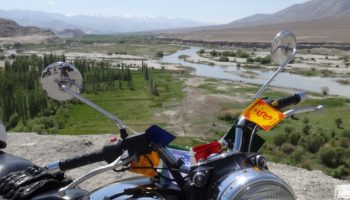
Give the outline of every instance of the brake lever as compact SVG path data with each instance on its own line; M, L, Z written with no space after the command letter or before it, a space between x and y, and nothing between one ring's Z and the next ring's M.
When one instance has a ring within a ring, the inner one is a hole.
M135 155L132 156L124 160L122 160L123 155L120 155L116 160L109 164L104 166L99 167L91 171L80 177L74 181L70 184L58 190L58 193L61 197L66 195L67 190L71 189L75 187L85 181L99 174L113 169L124 165L130 162L136 158Z
M283 114L287 116L285 117L290 117L296 114L305 113L307 112L322 111L324 110L324 106L322 105L318 105L320 106L311 106L298 108L294 108L284 112Z

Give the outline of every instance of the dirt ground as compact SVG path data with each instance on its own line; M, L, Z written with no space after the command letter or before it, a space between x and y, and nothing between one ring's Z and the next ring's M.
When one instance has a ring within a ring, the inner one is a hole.
M48 135L38 135L34 133L8 133L8 147L4 151L30 160L38 165L43 166L53 161L67 158L89 152L99 149L108 142L111 135L92 135L70 136ZM269 163L270 170L282 178L291 186L295 193L298 200L330 200L334 198L334 189L336 185L343 184L350 184L349 182L339 180L328 176L319 171L310 171L281 164ZM136 174L128 173L116 173L112 171L108 171L90 179L80 185L84 189L90 191L120 179L136 176ZM103 162L98 163L68 171L69 176L76 178L93 169L106 164Z
M182 102L178 102L178 106L171 110L167 110L156 114L157 119L165 121L170 125L166 128L176 133L180 136L185 136L208 137L209 134L212 134L212 128L219 129L224 131L228 129L228 126L217 120L217 115L223 109L223 105L235 102L242 103L247 100L239 96L233 96L218 94L210 94L206 91L197 87L206 82L206 78L196 77L192 77L184 80L184 88L185 96ZM225 84L220 87L224 88Z

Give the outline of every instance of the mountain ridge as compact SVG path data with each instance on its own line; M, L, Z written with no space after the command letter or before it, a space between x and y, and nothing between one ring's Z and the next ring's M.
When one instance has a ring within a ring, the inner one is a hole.
M0 19L0 37L7 37L20 36L37 35L54 36L54 33L48 30L44 30L33 26L29 26L23 27L25 26L20 26L19 24L12 20L1 18Z
M3 44L25 43L39 44L46 43L54 43L60 41L60 40L52 31L48 30L44 30L34 26L20 26L19 24L12 20L0 18L0 45Z
M79 29L86 33L102 34L134 32L161 29L165 29L196 26L203 25L203 23L185 19L155 18L147 18L125 17L111 17L95 16L83 15L67 16L62 14L37 11L17 10L0 10L0 17L11 19L24 26L36 26L42 28L49 28L53 31L61 31L65 29Z
M271 24L287 22L320 20L319 19L331 18L350 17L350 0L312 0L300 4L296 4L281 10L272 14L257 14L240 19L234 21L226 24L233 27L239 27L256 25Z
M173 38L185 41L193 41L216 42L220 41L225 42L270 42L273 35L282 30L289 30L295 33L299 42L326 43L350 43L350 0L312 0L305 3L293 5L273 14L257 14L231 22L225 25L201 27L184 29L161 31L160 35L165 38Z

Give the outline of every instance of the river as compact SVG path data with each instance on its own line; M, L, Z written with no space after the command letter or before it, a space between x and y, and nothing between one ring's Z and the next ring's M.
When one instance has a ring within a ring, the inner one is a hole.
M242 67L239 68L235 66L227 66L211 65L194 63L188 62L178 58L181 55L185 55L192 56L196 54L200 49L199 47L191 47L188 49L180 50L173 54L164 57L159 61L166 63L173 63L180 64L184 66L194 68L194 75L206 77L224 79L228 80L241 81L247 83L258 84L262 84L268 80L274 72L273 70L267 70L253 69L256 74L256 78L243 77L237 74L237 72L243 72L252 71L245 69ZM299 90L308 91L319 93L323 92L322 91L322 87L329 87L329 94L333 95L337 95L350 98L350 85L343 85L337 82L336 83L337 78L327 77L310 77L293 74L286 72L281 72L272 83L271 85L286 88L290 88Z

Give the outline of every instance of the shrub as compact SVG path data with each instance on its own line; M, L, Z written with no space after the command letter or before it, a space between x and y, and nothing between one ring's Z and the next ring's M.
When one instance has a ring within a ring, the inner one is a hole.
M210 53L210 55L214 57L218 56L218 53L214 50L213 49Z
M158 51L156 54L156 57L161 58L165 55L164 54L162 51Z
M335 121L336 125L338 129L341 129L342 127L343 122L341 118L336 118Z
M341 132L341 136L346 138L350 139L350 129L346 129Z
M200 54L206 53L205 52L205 50L203 49L201 49L197 52Z
M222 56L231 57L235 57L236 55L236 53L232 51L224 51L223 53L222 51Z
M16 57L16 55L14 54L12 54L8 56L8 58L14 60Z
M346 166L342 165L340 166L335 169L329 169L325 172L328 172L326 173L333 177L341 179L339 178L341 178L349 175L350 173L349 167L348 169Z
M236 122L238 119L240 114L232 111L231 110L227 110L225 111L224 111L220 113L219 113L218 117L219 119L227 122L232 123Z
M316 153L319 149L320 147L324 145L327 140L327 138L324 138L323 135L315 134L311 134L313 135L309 135L303 138L304 141L303 142L304 147L310 152L312 153Z
M289 135L289 139L290 143L296 146L297 146L298 143L301 137L300 133L296 132L294 132Z
M19 121L20 121L20 117L17 113L13 113L10 117L6 126L6 129L10 129L16 126Z
M302 160L301 165L302 168L309 170L313 169L312 168L310 164L309 160L305 159L306 160Z
M288 135L294 131L294 128L288 126L284 128L284 130L287 134Z
M348 148L350 145L350 140L346 138L342 137L341 137L337 138L336 146L335 144L334 146L345 148Z
M328 146L326 146L321 148L319 153L320 157L322 163L329 167L336 167L342 164L343 164L344 159L343 157L344 151L345 150L339 147L336 148Z
M221 62L229 62L229 61L228 57L222 56L219 58L220 63Z
M324 96L327 96L329 93L329 88L327 87L321 87L321 91Z
M297 147L290 156L292 160L296 161L294 162L299 162L301 161L303 156L305 153L305 149L304 149L301 147Z
M179 55L178 58L181 59L185 59L189 57L188 55Z
M268 55L266 56L262 59L261 64L267 64L271 63L271 57L272 56Z
M255 62L257 62L261 63L263 59L263 58L258 56L258 57L255 58Z
M236 54L237 54L237 57L244 58L249 58L250 57L249 53L246 52L241 50L238 50Z
M295 149L295 148L292 144L288 143L284 143L281 147L282 152L284 152L286 154L291 154Z
M282 133L277 133L273 136L272 140L273 138L273 142L275 145L280 147L280 146L288 141L288 136L286 134Z
M253 63L254 61L254 59L252 58L247 58L247 62L249 63Z
M265 56L264 58L260 57L256 57L255 60L255 62L258 62L262 64L267 64L271 63L271 56L269 55Z
M308 135L310 134L311 129L311 125L305 125L302 130L303 132L303 134Z

